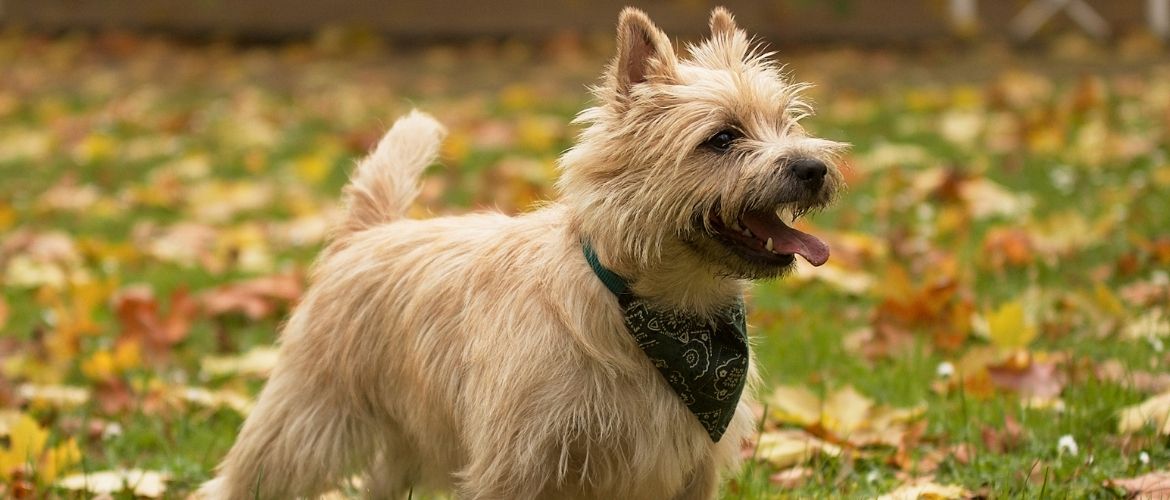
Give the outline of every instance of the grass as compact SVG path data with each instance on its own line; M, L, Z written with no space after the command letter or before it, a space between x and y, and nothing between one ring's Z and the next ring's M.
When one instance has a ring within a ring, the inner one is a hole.
M195 385L257 393L263 381L246 376L201 376L202 359L273 343L285 309L255 320L238 315L192 317L189 334L160 360L141 361L99 380L82 369L88 359L120 342L126 328L113 307L113 290L148 283L165 312L172 290L200 291L260 275L305 268L321 244L318 234L299 244L280 237L286 222L311 218L331 211L348 168L394 117L415 105L433 112L453 130L444 152L446 167L428 172L419 211L445 213L497 206L507 211L526 210L534 199L551 197L555 157L571 143L574 130L563 125L589 101L585 88L603 64L603 51L584 43L575 50L488 44L342 54L310 43L255 47L201 46L117 35L47 39L9 33L0 38L0 228L5 231L3 300L9 312L0 325L0 404L33 414L51 433L53 443L75 438L83 454L74 471L133 467L169 473L168 497L183 497L205 479L230 446L243 417L231 409L162 403L149 386ZM909 453L917 461L942 453L934 479L994 497L1111 498L1119 494L1103 481L1163 468L1170 456L1166 440L1150 431L1118 434L1116 412L1149 396L1133 386L1097 379L1093 367L1114 359L1136 372L1166 373L1166 358L1153 341L1127 340L1117 334L1134 317L1169 305L1124 303L1120 320L1102 314L1093 299L1098 284L1114 294L1167 268L1157 243L1170 235L1167 163L1166 64L1112 64L1104 58L1037 64L1033 56L986 56L968 48L972 63L956 63L928 53L796 51L790 57L796 76L816 81L821 114L807 123L815 133L853 143L851 189L836 207L816 216L813 224L834 234L869 236L882 249L851 268L878 281L869 291L849 293L822 281L784 280L756 286L750 301L759 363L768 384L794 384L825 393L849 384L882 404L926 407L924 437ZM964 383L941 390L937 367L989 342L967 331L956 349L935 345L929 323L912 326L909 346L871 360L845 345L847 335L875 324L892 267L905 267L916 286L952 274L978 314L1039 289L1039 337L1026 347L1032 355L1063 355L1062 410L1033 407L1012 391L971 394ZM724 486L723 498L871 497L890 491L913 475L889 463L894 450L880 448L844 458L814 458L811 478L793 489L778 488L769 479L775 468L752 460ZM76 260L52 265L81 270L110 288L72 318L53 308L54 300L75 303L79 286L16 282L12 260L39 254L16 243L19 235L59 232L74 243ZM923 172L941 165L1029 197L1032 209L1012 216L977 219L944 193L906 199ZM1033 249L1023 263L997 266L986 244L990 230L1018 227L1030 235L1076 239L1045 224L1068 212L1091 226L1107 223L1106 235L1056 252ZM205 257L223 266L179 262L151 250L163 230L183 222L211 227L217 239ZM91 390L91 401L78 407L40 406L13 394L25 383L77 385ZM989 450L983 434L1003 430L1007 416L1021 424L1019 442L1005 451ZM103 408L105 388L114 380L128 385L130 402L114 412ZM234 203L223 182L272 190L257 203ZM975 140L947 137L947 122L965 117L979 123ZM891 143L919 151L890 163L880 159ZM92 331L68 335L67 319L91 320ZM1079 444L1076 456L1058 452L1057 442L1067 434ZM18 479L0 470L8 495L18 491ZM62 494L34 477L34 491L50 496ZM207 216L205 209L222 203L231 207L226 216ZM50 350L52 338L71 340L64 354ZM939 254L954 260L953 272L936 266ZM239 237L250 227L265 237ZM254 266L239 256L263 255ZM98 194L86 203L85 186Z

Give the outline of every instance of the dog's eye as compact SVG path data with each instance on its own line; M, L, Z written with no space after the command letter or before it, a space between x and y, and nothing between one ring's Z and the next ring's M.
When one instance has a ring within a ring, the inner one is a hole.
M726 129L717 133L706 141L704 145L720 152L724 152L728 150L735 141L741 137L738 131L730 129Z

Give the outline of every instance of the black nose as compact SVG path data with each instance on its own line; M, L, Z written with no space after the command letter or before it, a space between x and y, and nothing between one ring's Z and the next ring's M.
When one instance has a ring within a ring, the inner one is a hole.
M792 162L789 166L790 172L800 181L811 188L816 188L820 186L827 172L827 167L825 163L819 160L808 158L802 158Z

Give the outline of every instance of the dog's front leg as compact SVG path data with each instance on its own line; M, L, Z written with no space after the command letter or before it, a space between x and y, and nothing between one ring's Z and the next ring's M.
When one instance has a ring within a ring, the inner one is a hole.
M715 497L717 491L718 479L717 471L711 459L707 458L697 465L690 475L687 484L679 494L675 495L674 500L709 500Z

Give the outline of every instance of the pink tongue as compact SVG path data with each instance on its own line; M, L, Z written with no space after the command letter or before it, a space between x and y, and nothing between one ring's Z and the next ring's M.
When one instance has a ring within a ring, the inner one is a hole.
M775 253L799 254L813 266L822 266L829 258L829 248L824 242L813 236L790 227L782 221L773 212L760 211L745 213L741 220L744 224L758 239L765 241L772 237Z

